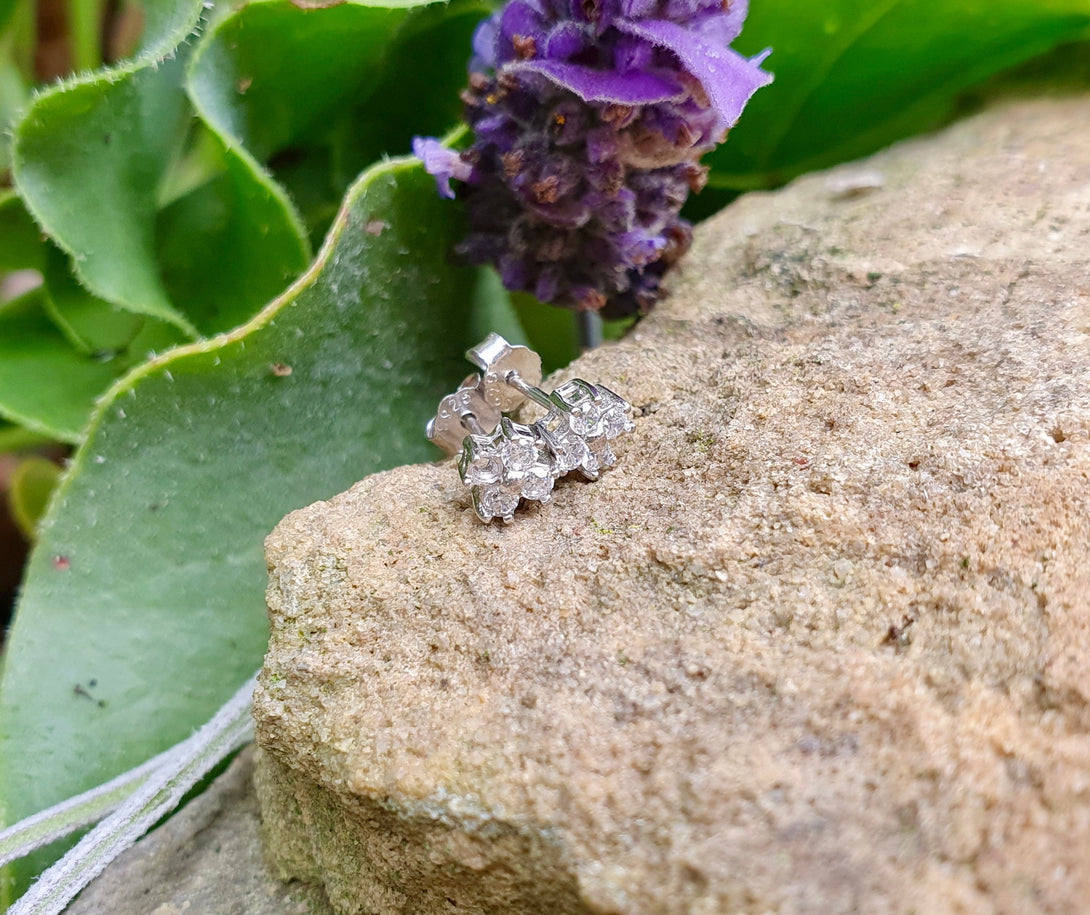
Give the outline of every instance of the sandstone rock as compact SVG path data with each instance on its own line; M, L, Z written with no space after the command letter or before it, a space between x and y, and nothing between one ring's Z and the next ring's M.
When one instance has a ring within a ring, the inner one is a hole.
M252 788L253 768L251 751L244 751L206 791L116 859L65 911L67 915L295 915L333 915L321 887L278 881L269 873L262 860L257 799Z
M1090 893L1090 99L1020 102L774 194L750 194L703 227L670 299L622 342L591 353L562 375L602 381L638 406L637 431L619 442L620 462L597 483L562 482L549 505L522 509L511 526L479 524L449 463L407 467L369 477L341 496L289 515L267 540L271 642L255 704L267 849L280 873L322 883L341 913L1076 912Z

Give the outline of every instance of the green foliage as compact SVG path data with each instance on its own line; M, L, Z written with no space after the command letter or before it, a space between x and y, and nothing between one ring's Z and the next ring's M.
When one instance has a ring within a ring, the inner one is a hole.
M64 441L76 442L97 394L116 376L113 367L73 348L45 311L45 291L39 288L0 308L0 417L45 435Z
M0 0L0 30L2 30L9 22L15 9L17 0Z
M100 783L176 741L212 713L260 661L265 642L263 536L290 509L333 495L368 473L387 466L432 457L420 424L462 370L474 273L450 264L445 252L455 239L454 210L436 197L432 181L417 164L396 160L371 168L351 191L326 245L310 271L252 321L227 336L182 347L143 366L115 387L100 409L43 525L7 650L0 704L0 790L11 821Z
M71 274L66 256L54 245L44 239L17 195L9 193L0 198L0 269L38 271L42 283L14 300L0 306L0 418L59 441L77 442L97 396L133 365L145 359L150 351L164 349L184 339L182 332L165 322L121 310L91 294Z
M961 93L992 74L1040 55L1063 42L1090 36L1090 4L1083 0L837 0L828 4L793 0L752 0L746 26L735 47L748 55L772 46L767 68L775 73L775 82L754 97L728 142L707 157L713 187L739 189L776 186L803 172L861 156L909 134L929 130L949 118Z
M288 198L252 164L237 165L229 155L209 158L205 183L161 210L160 188L169 184L171 166L183 155L192 114L183 85L184 64L176 48L197 22L203 4L189 0L185 4L168 3L178 14L161 18L165 33L151 41L152 51L115 70L61 85L36 97L14 132L13 174L22 199L49 236L73 258L73 268L82 285L98 297L122 309L171 323L190 338L227 329L248 317L304 267L309 253ZM195 220L202 217L207 221L194 233Z
M13 130L12 169L18 192L0 197L0 266L7 269L35 269L43 275L43 287L26 301L5 309L0 320L9 331L0 342L0 416L65 441L78 442L95 398L132 366L154 352L198 336L225 331L245 321L302 270L310 256L303 228L285 193L256 164L224 151L224 141L192 119L192 109L183 84L183 43L199 19L202 3L163 0L145 5L147 23L139 55L116 68L59 84L34 98Z
M19 196L13 192L0 192L0 270L40 269L44 268L44 248L40 231L26 210Z
M8 494L11 514L25 537L32 541L36 535L36 526L45 511L49 497L60 475L60 467L47 459L31 455L17 465L10 478Z
M512 304L527 335L542 358L543 370L548 372L568 364L578 353L578 341L576 329L568 313L559 309L542 307L531 295L524 293L511 294Z
M196 337L194 326L173 306L159 276L154 256L155 189L185 129L188 114L180 87L181 62L165 58L196 24L201 10L200 0L187 0L189 16L169 23L174 29L154 42L159 52L105 74L62 84L37 96L15 129L13 148L13 174L23 200L45 231L75 259L75 271L85 286L99 296L129 310L163 319Z
M347 184L364 168L385 154L406 154L413 134L445 132L461 112L458 90L465 77L466 52L473 28L488 11L481 2L462 2L411 11L412 4L344 4L319 11L303 9L287 0L272 0L244 5L212 27L194 52L188 80L190 94L203 118L244 155L251 155L269 167L299 205L312 238L325 232Z
M33 19L29 7L0 2L0 124L15 123L0 142L0 172L10 167L14 189L0 192L0 269L41 281L0 308L0 450L31 444L36 434L80 446L38 531L0 682L0 809L8 823L107 779L184 736L225 700L259 662L264 643L262 538L283 514L388 465L435 457L419 432L436 402L466 371L459 353L490 329L535 343L551 368L567 362L576 351L570 316L519 298L513 308L493 275L456 266L448 255L458 235L458 207L437 198L431 180L402 156L414 134L442 134L457 120L471 32L490 7L482 0L370 0L313 8L283 0L219 6L202 26L199 0L144 0L141 44L132 58L31 94ZM708 215L742 189L773 186L811 168L842 161L948 119L966 87L1061 44L1090 36L1088 0L910 0L754 1L740 47L749 54L771 45L776 83L758 93L726 145L709 157L712 185L696 205ZM101 60L101 0L73 2L72 60L88 69ZM43 505L53 472L35 462L14 494L29 527ZM47 856L20 864L11 887L23 887Z

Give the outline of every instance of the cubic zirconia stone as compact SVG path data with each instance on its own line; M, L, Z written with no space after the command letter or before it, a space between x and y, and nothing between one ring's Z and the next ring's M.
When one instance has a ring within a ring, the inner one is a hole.
M476 512L485 521L498 517L510 520L522 498L543 502L548 501L557 478L577 469L588 480L596 480L601 469L614 465L616 458L607 440L634 428L627 414L631 409L627 403L608 390L575 378L557 388L552 399L553 406L544 418L528 427L503 416L496 431L487 435L472 434L466 437L458 467L462 478L471 488Z
M606 439L602 437L595 442L591 447L591 453L598 463L601 468L608 468L612 466L616 463L616 456L609 445Z
M492 518L497 517L510 517L517 507L519 500L519 495L510 493L498 486L480 487L477 497L482 513Z
M569 431L555 437L552 443L557 462L557 471L563 474L571 471L582 464L587 453L585 441L573 433Z
M487 451L476 455L467 467L464 481L469 485L481 485L495 483L501 479L503 472L503 463L499 455L493 451Z
M536 423L535 427L547 445L555 461L554 472L562 476L579 465L585 446L581 438L571 432L569 424L569 414L553 408L543 419Z
M539 468L535 469L527 474L523 480L521 493L524 498L543 502L549 499L553 486L553 475Z
M594 435L600 416L600 411L592 401L580 402L572 408L570 423L572 431L579 435L585 436Z
M614 406L602 413L600 425L600 432L607 438L612 439L623 433L631 430L632 426L621 407Z
M527 471L534 466L537 456L533 438L520 436L504 443L500 452L508 472L518 473Z
M600 412L593 387L580 379L574 379L559 386L555 392L569 407L569 420L571 429L578 435L585 436L593 433L594 428L598 421Z
M543 437L538 440L537 461L532 469L546 473L555 479L558 473L556 464L556 460L551 449Z

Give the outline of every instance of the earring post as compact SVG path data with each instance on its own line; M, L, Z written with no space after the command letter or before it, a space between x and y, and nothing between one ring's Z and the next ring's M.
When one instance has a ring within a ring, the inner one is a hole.
M554 405L548 394L541 389L524 381L516 370L511 370L505 377L506 383L513 387L528 398L548 409L552 408Z

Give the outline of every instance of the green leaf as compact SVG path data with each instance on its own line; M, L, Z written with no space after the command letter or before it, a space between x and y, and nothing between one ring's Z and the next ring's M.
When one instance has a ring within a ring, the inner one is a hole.
M176 60L127 72L106 72L82 82L64 84L37 97L14 130L13 171L18 190L38 222L74 260L74 267L83 284L94 294L128 310L168 321L194 337L198 330L171 302L160 277L154 249L156 188L182 137L190 116L184 94L180 89L181 63ZM194 22L201 4L194 4Z
M196 109L220 135L266 164L288 188L313 234L324 232L347 185L361 170L385 154L400 155L408 152L413 133L441 133L458 119L472 30L489 9L477 0L463 0L447 5L428 0L379 3L350 2L319 9L303 9L287 0L271 0L244 5L217 23L202 40L190 64L188 88Z
M37 97L14 130L14 175L18 190L38 222L72 259L72 270L92 295L124 310L172 324L190 338L221 332L245 321L303 269L311 256L305 232L287 197L243 149L231 148L231 141L195 124L183 82L184 66L179 47L196 24L203 6L199 1L145 3L145 48L134 61L61 85Z
M305 135L325 130L331 113L339 111L377 76L382 56L393 35L409 13L406 8L347 3L320 9L304 9L285 0L249 3L217 23L203 39L193 57L189 75L190 94L209 124L263 160Z
M372 167L352 189L325 245L311 269L248 324L223 337L188 345L140 367L115 387L99 409L40 530L8 643L0 695L0 802L10 823L105 780L182 738L221 704L261 660L266 641L262 539L285 512L340 491L370 472L404 462L437 458L421 431L440 398L465 374L468 314L476 272L451 265L446 253L458 235L458 209L436 197L433 180L413 161L397 160ZM21 864L20 885L34 872Z
M634 316L602 321L603 340L608 341L614 341L619 340L625 336L637 323L638 317Z
M157 758L162 760L135 789L61 860L44 872L19 901L17 907L20 915L60 915L75 896L139 838L176 808L178 804L231 755L253 739L252 694L257 678L256 672L217 713L194 734ZM110 784L99 788L104 793L109 793ZM65 807L69 808L78 799L74 798Z
M60 467L48 459L36 456L31 456L20 461L12 472L9 482L8 497L12 517L27 540L32 542L35 538L37 524L44 513L50 495L55 487L61 471Z
M0 205L0 247L16 265L32 264L43 273L44 284L0 307L0 417L40 435L73 443L78 442L98 396L133 365L153 352L167 349L184 339L178 328L164 322L125 312L87 293L70 274L67 257L51 244L42 241L34 224L24 225L21 219L28 219L15 197Z
M8 23L17 5L17 0L0 0L0 30L4 29Z
M25 104L28 92L19 69L10 53L5 53L5 44L10 45L13 39L10 35L0 39L0 173L5 172L10 168L11 162L10 135L11 125Z
M114 811L137 791L173 754L168 750L106 783L51 807L0 831L0 865L25 856L31 852L99 821Z
M497 272L490 267L479 267L477 271L477 276L473 294L473 301L469 336L476 341L482 339L492 332L497 333L512 343L527 345L528 339L511 300L511 294L504 288Z
M0 270L36 269L40 271L44 268L45 245L40 231L26 210L18 195L11 191L0 192Z
M103 27L103 15L107 0L68 0L67 6L68 20L68 37L74 70L90 70L102 65L102 52L101 47Z
M548 373L569 364L579 354L579 343L575 316L570 310L542 304L528 293L511 293L511 301L520 323L524 329L530 345L541 355L543 371Z
M75 349L50 319L44 307L45 291L40 287L0 308L0 417L35 432L67 442L77 442L96 398L117 377L115 368Z
M35 449L53 442L53 438L26 429L22 426L16 425L0 420L0 453L16 453Z
M769 46L774 50L765 67L776 75L775 83L757 93L726 143L708 157L712 186L742 189L777 185L805 171L861 156L906 135L933 127L948 118L959 93L991 75L1041 54L1060 43L1088 35L1090 7L1085 0L952 0L938 4L924 0L837 0L831 3L812 3L799 0L766 0L752 4L742 37L734 44L747 55Z
M70 270L70 262L66 255L50 243L46 245L43 273L46 294L43 303L46 312L76 350L104 363L119 360L111 365L113 372L111 381L137 362L147 357L150 351L161 351L184 341L184 335L171 324L125 311L93 295L83 288Z
M384 154L407 154L414 135L442 135L461 122L463 105L459 94L466 85L472 35L478 24L492 12L492 5L474 0L465 0L420 9L407 21L390 50L377 83L369 94L360 97L340 126L334 147L337 164L349 171Z
M223 147L218 137L211 140L219 154L220 173L165 207L158 215L156 225L156 254L170 298L204 334L224 332L248 320L262 305L285 288L304 268L311 257L304 229L282 189L260 171L244 153Z
M5 128L9 126L15 114L29 95L29 87L34 80L39 39L37 15L37 3L0 0L0 71L4 74L0 81L0 117ZM9 136L5 136L0 158L6 168L9 163L7 157ZM14 76L14 82L9 82L10 76Z

